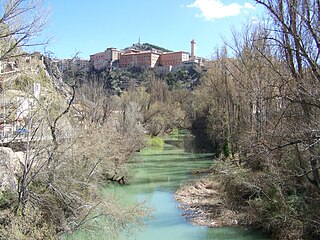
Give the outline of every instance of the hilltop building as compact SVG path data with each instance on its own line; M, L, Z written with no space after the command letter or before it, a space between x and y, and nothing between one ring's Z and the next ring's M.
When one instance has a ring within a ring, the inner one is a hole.
M139 67L147 67L152 68L160 66L174 66L182 64L187 61L189 60L189 53L181 51L175 52L164 52L162 53L151 51L128 50L128 51L120 55L119 67L121 68L134 67L132 66Z
M90 55L90 62L94 69L99 70L103 68L110 67L112 66L112 64L120 59L121 51L117 49L112 47L113 48L107 48L104 52L100 52L92 55Z
M187 61L189 61L190 57L188 52L181 51L173 52L165 52L158 49L144 50L137 50L137 46L141 47L141 44L134 44L132 48L128 48L125 52L120 55L119 67L121 68L134 67L132 66L139 67L145 67L149 68L160 67L174 66L182 64ZM168 69L170 68L165 68Z
M141 44L140 41L132 46L127 48L122 52L115 48L109 48L105 51L90 55L90 59L91 65L94 69L99 70L103 68L110 67L117 61L120 68L137 67L143 67L150 68L161 67L164 69L169 69L170 72L173 67L183 65L184 63L189 64L195 64L200 63L195 55L195 47L196 43L193 39L191 42L191 55L187 52L182 51L178 51L174 52L167 49L163 48L147 43Z
M132 66L139 67L145 67L154 68L159 62L160 54L152 51L144 51L132 50L128 50L128 51L120 55L119 67L121 68L134 67Z
M179 52L173 52L165 53L161 54L159 64L161 66L172 66L179 65L189 60L189 53L181 51L177 51Z
M126 48L122 51L116 48L111 47L102 52L100 52L90 55L90 66L88 61L77 58L73 59L74 60L66 59L60 60L58 66L62 72L70 68L70 66L75 67L78 69L88 69L91 67L96 70L114 67L125 68L136 67L153 68L157 68L156 70L162 72L168 72L177 70L181 68L196 65L201 65L205 59L196 57L195 49L197 44L193 38L191 41L191 54L184 51L173 51L147 43L140 44L140 41L130 47Z

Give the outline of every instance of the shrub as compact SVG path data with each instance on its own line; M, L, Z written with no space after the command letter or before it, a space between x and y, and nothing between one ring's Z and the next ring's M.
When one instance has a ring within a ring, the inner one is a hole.
M162 138L158 137L152 137L148 139L148 141L147 145L151 147L162 148L163 148L164 144L164 140Z
M171 131L171 135L178 135L179 134L179 130L176 128L175 128Z
M4 239L13 240L17 239L24 240L30 239L39 240L46 239L51 240L56 239L55 234L54 227L44 219L40 211L40 210L29 204L26 207L24 215L20 214L10 214L9 219L9 223L4 227L0 228L0 234Z

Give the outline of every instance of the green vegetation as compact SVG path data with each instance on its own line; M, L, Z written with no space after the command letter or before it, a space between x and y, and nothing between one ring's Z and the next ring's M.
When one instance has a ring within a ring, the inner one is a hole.
M169 134L174 135L178 135L179 133L179 129L175 128L171 131L171 133Z
M147 146L158 148L163 148L164 144L164 140L162 138L158 137L151 137L148 139Z
M151 50L156 50L164 52L173 52L169 50L162 47L160 47L156 45L148 43L142 43L144 44L136 43L131 46L126 48L127 49L132 49L144 51Z
M159 47L159 46L148 43L144 43L141 45L148 47L148 50L155 49L165 52L172 52L172 51L162 47Z
M196 66L182 68L175 72L170 72L165 76L164 77L166 81L166 82L171 90L184 89L189 89L191 90L195 88L199 83L204 73L200 67L196 65Z

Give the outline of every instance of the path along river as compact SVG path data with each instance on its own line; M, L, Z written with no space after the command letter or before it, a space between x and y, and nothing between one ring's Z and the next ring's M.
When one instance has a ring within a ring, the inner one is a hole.
M269 238L261 233L250 230L244 230L236 228L210 228L191 225L182 215L183 213L178 207L178 203L174 200L173 195L177 188L189 181L193 178L192 171L199 169L204 169L208 167L212 164L213 155L209 153L195 153L190 150L190 134L181 134L176 136L166 137L164 148L145 148L140 153L140 160L132 162L132 178L130 184L123 186L116 186L111 191L122 198L131 199L138 201L146 201L154 210L152 213L153 217L146 222L147 227L130 238L133 240L207 240L211 239L222 240L267 240Z

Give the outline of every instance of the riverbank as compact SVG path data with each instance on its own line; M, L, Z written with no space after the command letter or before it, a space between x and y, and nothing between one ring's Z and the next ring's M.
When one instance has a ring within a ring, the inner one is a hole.
M260 226L259 222L252 211L248 202L240 200L244 197L237 193L240 188L244 190L242 194L246 195L251 190L250 186L243 186L241 181L234 181L234 175L240 174L238 169L228 164L228 168L221 168L224 164L218 163L208 170L204 171L195 171L194 174L198 175L198 179L181 187L175 192L174 197L179 204L179 208L183 210L183 214L186 219L193 224L196 225L211 227L239 227L250 228Z
M221 183L217 180L218 181L214 181L204 178L191 183L186 185L177 190L174 196L179 203L179 207L186 213L182 214L192 223L198 225L212 227L236 227L246 225L248 224L245 221L245 214L241 212L237 211L227 204Z

